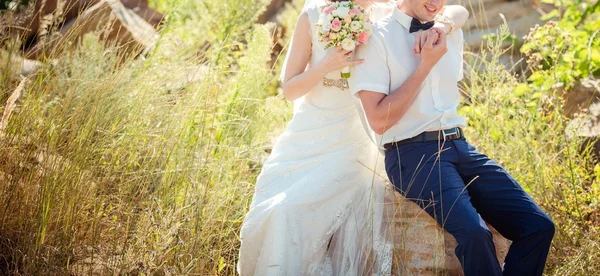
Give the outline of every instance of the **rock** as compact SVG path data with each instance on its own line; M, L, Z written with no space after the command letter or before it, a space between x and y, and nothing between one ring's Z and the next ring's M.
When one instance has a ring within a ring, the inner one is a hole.
M600 159L600 97L600 80L584 79L581 83L574 88L564 94L565 103L564 112L566 117L573 118L568 124L566 131L567 137L572 138L578 137L584 139L581 150L584 151L590 148L597 159Z
M134 11L138 15L151 25L157 30L164 19L164 15L156 10L149 7L147 0L121 0L121 2L125 7L130 9Z
M46 26L56 24L60 24L64 22L69 21L88 8L98 3L98 0L70 0L66 1L52 0L35 0L35 4L33 9L20 24L16 30L21 32L24 41L29 42L35 40L37 36L47 34Z
M564 101L563 111L564 115L571 119L575 117L580 113L586 113L591 105L600 101L600 81L594 81L590 79L584 79L581 83L568 91L564 92L563 97Z
M40 44L44 44L49 38L49 28L54 28L58 27L64 30L64 25L69 25L89 8L94 6L101 2L100 0L37 0L30 10L28 9L14 16L15 17L12 21L17 23L3 26L2 31L8 33L12 36L20 36L24 44L24 49L29 49L32 47L37 47L36 51L29 51L31 54L40 49ZM122 5L131 10L155 28L158 28L164 17L161 13L149 7L147 0L122 0Z
M507 57L502 58L501 62L511 69L515 63L521 60L522 57L518 50L522 44L524 35L527 35L534 26L543 22L540 18L540 11L549 12L553 7L546 4L541 5L535 0L511 1L485 0L472 4L461 2L457 0L450 0L447 4L462 4L470 11L470 17L463 29L465 35L466 49L472 52L479 52L485 35L494 34L504 22L500 14L504 15L510 32L513 33L518 40L512 53L507 53ZM510 41L502 45L506 48L510 46ZM525 67L516 67L517 70L521 70Z
M128 7L152 26L156 29L158 29L160 25L163 21L164 19L164 15L156 10L149 7Z
M456 245L455 239L448 233L438 226L437 222L432 218L417 205L411 201L404 198L396 193L396 209L394 236L394 262L404 265L400 275L419 275L423 276L432 275L463 275L461 265L454 252ZM497 255L500 264L502 264L510 246L510 241L504 238L492 227L488 225L492 233L496 247Z
M100 39L107 44L112 43L119 45L127 52L136 54L142 52L147 51L154 46L159 35L153 27L133 11L127 8L119 1L114 1L101 0L99 3L89 8L81 15L67 23L58 31L57 38L53 39L47 43L39 43L30 50L26 56L33 59L43 56L53 57L66 48L76 45L77 42L84 34L98 30L101 30Z
M580 151L585 151L591 148L592 152L596 159L600 159L600 106L600 102L595 102L589 106L588 113L575 118L571 121L569 123L567 127L567 135L570 139L575 137L584 139Z
M269 22L276 22L276 17L278 13L282 11L284 7L286 2L290 2L290 0L272 0L270 4L268 5L266 9L259 17L257 21L259 24L263 24Z
M43 66L41 62L34 60L26 59L22 57L9 54L8 51L0 50L0 64L10 64L9 66L11 74L10 79L14 80L22 77L26 77L34 74L38 72Z
M38 72L42 67L42 63L38 61L22 58L21 61L20 71L20 75L24 77L27 77Z

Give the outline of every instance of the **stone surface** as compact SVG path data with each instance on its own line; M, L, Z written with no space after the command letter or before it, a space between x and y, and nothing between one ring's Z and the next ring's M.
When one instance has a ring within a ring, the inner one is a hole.
M563 107L564 115L571 119L575 117L579 114L588 112L588 109L591 105L600 101L600 81L594 81L590 79L584 79L581 83L568 91L564 92L563 97L565 102ZM594 115L600 115L600 114L591 114Z
M572 138L577 137L585 140L580 150L586 150L589 146L596 158L600 159L600 80L584 79L581 83L574 88L570 90L563 95L565 101L564 112L567 117L572 118L567 127L566 133L568 137Z
M285 3L290 2L290 0L272 0L270 4L268 5L266 9L259 17L257 21L258 23L263 24L269 22L276 22L276 17L278 13L282 11L282 10L285 6Z
M461 266L454 252L456 245L455 239L448 233L438 226L437 222L433 219L418 206L414 203L404 198L396 192L396 208L394 236L394 261L398 264L402 264L401 275L420 275L424 276L433 275L463 275ZM504 238L492 227L488 225L492 232L497 251L497 255L500 264L502 264L510 246L510 241Z
M111 1L101 0L100 2L84 11L81 15L67 23L58 32L57 37L46 43L40 43L27 52L26 56L33 59L43 55L51 58L56 54L60 54L61 50L73 46L81 37L87 33L99 30L101 31L100 39L104 42L109 43L115 43L122 46L124 51L137 53L148 50L154 46L158 38L158 34L154 28L142 18L133 11L127 8L120 1Z
M501 58L501 62L510 68L523 57L518 50L522 44L524 35L525 37L535 25L543 23L540 18L541 14L552 10L552 6L544 4L540 5L539 1L535 0L512 1L502 0L449 0L447 4L459 4L464 6L470 11L470 17L463 29L465 35L466 49L475 53L479 52L483 44L485 35L495 34L504 22L501 13L506 20L510 32L514 34L517 41L514 50L506 54ZM509 47L511 43L507 43L503 46ZM516 68L524 69L524 67L517 66Z
M27 59L19 56L11 55L5 50L0 50L0 64L9 64L10 72L10 79L14 80L22 77L26 77L36 73L42 68L43 64L39 61Z
M32 13L28 16L28 20L23 21L17 30L23 30L24 41L30 41L35 40L37 36L46 34L45 25L60 24L69 21L88 8L98 3L98 0L69 0L65 1L53 0L35 0L35 4Z
M13 21L16 24L4 24L0 29L4 33L8 33L11 37L20 36L24 42L24 48L27 52L26 57L31 58L36 58L39 50L51 39L56 38L49 36L49 29L58 27L60 32L64 33L66 28L72 27L75 22L81 21L78 17L87 15L87 10L98 5L103 1L97 0L36 0L32 8L15 15ZM127 13L133 12L150 24L153 28L158 28L164 17L161 13L149 7L147 0L122 0L121 2L124 7L128 9ZM128 15L123 15L123 17L128 17Z

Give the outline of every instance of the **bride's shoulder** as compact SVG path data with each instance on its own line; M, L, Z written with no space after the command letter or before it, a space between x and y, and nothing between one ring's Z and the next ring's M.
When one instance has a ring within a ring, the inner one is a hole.
M396 1L384 1L380 2L376 2L372 4L372 9L370 17L372 22L375 24L381 21L390 17L393 11L396 4Z
M393 17L389 14L380 18L376 21L372 23L372 26L373 32L381 31L385 32L387 30L387 26L393 21Z
M316 4L308 6L304 8L303 7L302 13L306 14L311 21L318 19L322 11L322 10L326 7L321 4Z
M308 5L303 8L303 11L307 12L308 11L312 12L321 13L327 6L328 5L327 2L323 2L319 1L318 3L313 3Z

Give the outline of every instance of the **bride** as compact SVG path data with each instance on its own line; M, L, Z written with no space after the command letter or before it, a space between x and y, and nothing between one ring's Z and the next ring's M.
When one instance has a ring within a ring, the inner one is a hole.
M381 174L379 151L365 130L355 100L349 93L346 80L339 77L341 68L364 62L350 60L351 53L339 48L324 49L324 44L319 41L314 27L324 6L329 2L325 0L307 0L298 20L282 73L283 93L287 100L294 101L294 114L286 129L278 138L256 182L254 197L241 229L241 244L237 269L240 275L389 275L391 271L392 234L386 224L393 212L388 211L394 204L385 204L385 173ZM373 22L382 18L391 12L396 1L354 0L365 9ZM447 6L442 13L451 18L459 29L463 25L469 13L462 6ZM416 38L415 52L420 51ZM441 24L441 28L452 28Z

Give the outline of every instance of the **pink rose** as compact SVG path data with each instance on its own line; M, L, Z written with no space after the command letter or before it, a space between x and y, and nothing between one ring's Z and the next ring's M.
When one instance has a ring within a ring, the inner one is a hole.
M370 36L371 35L367 32L362 32L358 37L358 41L362 44L367 44Z
M335 6L331 6L327 8L324 10L325 15L326 14L329 14L335 10L336 8Z
M337 18L335 18L331 23L332 26L331 29L336 32L340 30L342 26L342 22Z
M350 16L346 16L348 17L345 17L344 21L346 22L344 23L350 24L352 22L352 18Z
M361 13L361 10L357 8L353 8L355 9L350 10L349 15L353 16L358 15Z

